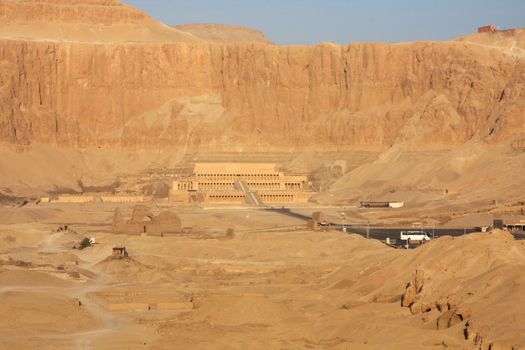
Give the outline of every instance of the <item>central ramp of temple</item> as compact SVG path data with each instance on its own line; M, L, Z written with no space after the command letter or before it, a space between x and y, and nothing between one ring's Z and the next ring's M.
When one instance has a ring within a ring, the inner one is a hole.
M235 188L240 191L244 192L246 195L246 203L251 205L258 206L265 206L261 197L256 191L250 191L248 184L243 180L236 180L234 184Z

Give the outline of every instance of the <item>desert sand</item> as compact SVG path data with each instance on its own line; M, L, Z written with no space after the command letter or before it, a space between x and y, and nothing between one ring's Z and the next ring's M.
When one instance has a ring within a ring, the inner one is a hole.
M340 232L310 232L296 219L253 209L242 210L181 208L178 212L185 226L194 226L191 233L162 237L116 235L111 232L111 218L114 207L88 204L24 208L25 215L16 214L21 208L1 208L0 215L12 221L0 227L0 269L2 324L2 348L56 348L247 349L348 349L398 349L451 348L515 349L525 344L524 321L525 309L523 271L525 263L525 245L506 232L498 230L459 237L442 237L414 250L394 249L378 241ZM125 245L129 253L128 259L110 259L112 246ZM82 250L71 249L84 237L95 237L97 245ZM57 226L69 222L67 231L56 232ZM235 228L235 236L226 237L228 227Z
M426 229L463 229L493 225L495 218L514 223L525 219L525 28L467 35L447 42L363 43L278 46L257 29L213 24L169 25L117 0L0 0L0 315L0 349L520 349L525 347L525 241L503 230L439 237L414 249L397 249L380 240L361 237L356 226L409 227L418 221ZM306 176L314 194L309 203L292 208L298 217L244 205L173 204L167 198L173 180L187 177L197 162L261 162L277 164L281 172ZM41 201L59 194L103 193L146 195L148 208L156 214L166 210L181 217L182 231L167 235L116 234L112 228L113 213L119 206L128 217L135 204L60 204ZM310 231L302 219L323 210L329 222L339 224L344 212L348 230ZM405 207L393 210L359 208L360 201L403 201ZM129 256L122 259L112 257L113 247L125 247ZM84 238L94 238L96 244L83 250L77 249Z

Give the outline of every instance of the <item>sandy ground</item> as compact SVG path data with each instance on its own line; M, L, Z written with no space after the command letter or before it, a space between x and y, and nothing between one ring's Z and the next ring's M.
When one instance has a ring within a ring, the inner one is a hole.
M377 241L339 232L308 232L298 219L257 210L234 208L171 208L181 216L183 226L193 227L192 233L161 237L114 235L110 225L114 207L107 205L49 205L20 208L0 207L0 217L5 224L0 227L0 274L1 348L48 349L331 349L472 349L476 346L510 349L525 345L525 280L521 272L525 266L525 246L503 231L469 235L461 238L443 237L415 250L393 249ZM114 245L126 245L130 258L121 260L109 258ZM81 251L72 248L85 236L96 238L97 245ZM225 232L228 227L235 227L235 236L227 239ZM68 223L68 231L57 232L57 227Z

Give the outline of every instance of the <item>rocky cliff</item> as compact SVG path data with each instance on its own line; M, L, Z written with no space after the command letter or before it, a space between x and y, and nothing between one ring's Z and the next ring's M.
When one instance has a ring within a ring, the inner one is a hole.
M86 147L90 146L147 148L168 146L220 147L227 151L230 144L243 144L246 148L267 147L284 150L314 145L341 148L348 146L387 146L407 140L420 141L419 146L445 148L476 138L497 141L523 132L523 110L525 98L525 62L502 52L461 43L359 44L344 46L325 44L313 47L284 47L262 44L217 45L205 43L97 44L1 40L0 45L0 126L1 141L24 145L35 142L68 147Z
M522 153L525 149L525 62L523 53L524 31L518 30L472 36L449 42L420 42L397 44L370 44L299 46L279 46L266 43L218 43L208 37L166 26L132 7L110 0L29 0L23 1L5 0L0 2L0 140L3 148L30 150L39 144L58 150L112 150L158 152L167 150L180 155L197 152L275 152L286 153L361 150L388 151L379 159L387 164L406 151L447 151L462 145L509 145L503 152ZM305 172L315 165L300 165Z

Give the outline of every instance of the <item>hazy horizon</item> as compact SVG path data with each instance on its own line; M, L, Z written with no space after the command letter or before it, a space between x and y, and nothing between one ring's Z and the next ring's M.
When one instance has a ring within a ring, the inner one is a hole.
M354 42L398 42L422 40L448 40L475 32L477 27L488 24L496 24L502 29L520 27L525 27L525 2L520 0L504 0L497 2L486 0L468 0L462 1L444 0L440 2L431 2L411 0L390 1L386 0L353 1L337 0L318 1L314 0L289 0L285 2L274 0L224 0L220 2L209 0L195 0L189 3L181 0L125 0L124 2L141 9L168 25L199 23L212 23L245 26L260 30L272 41L278 44L315 44L321 42L349 43Z

